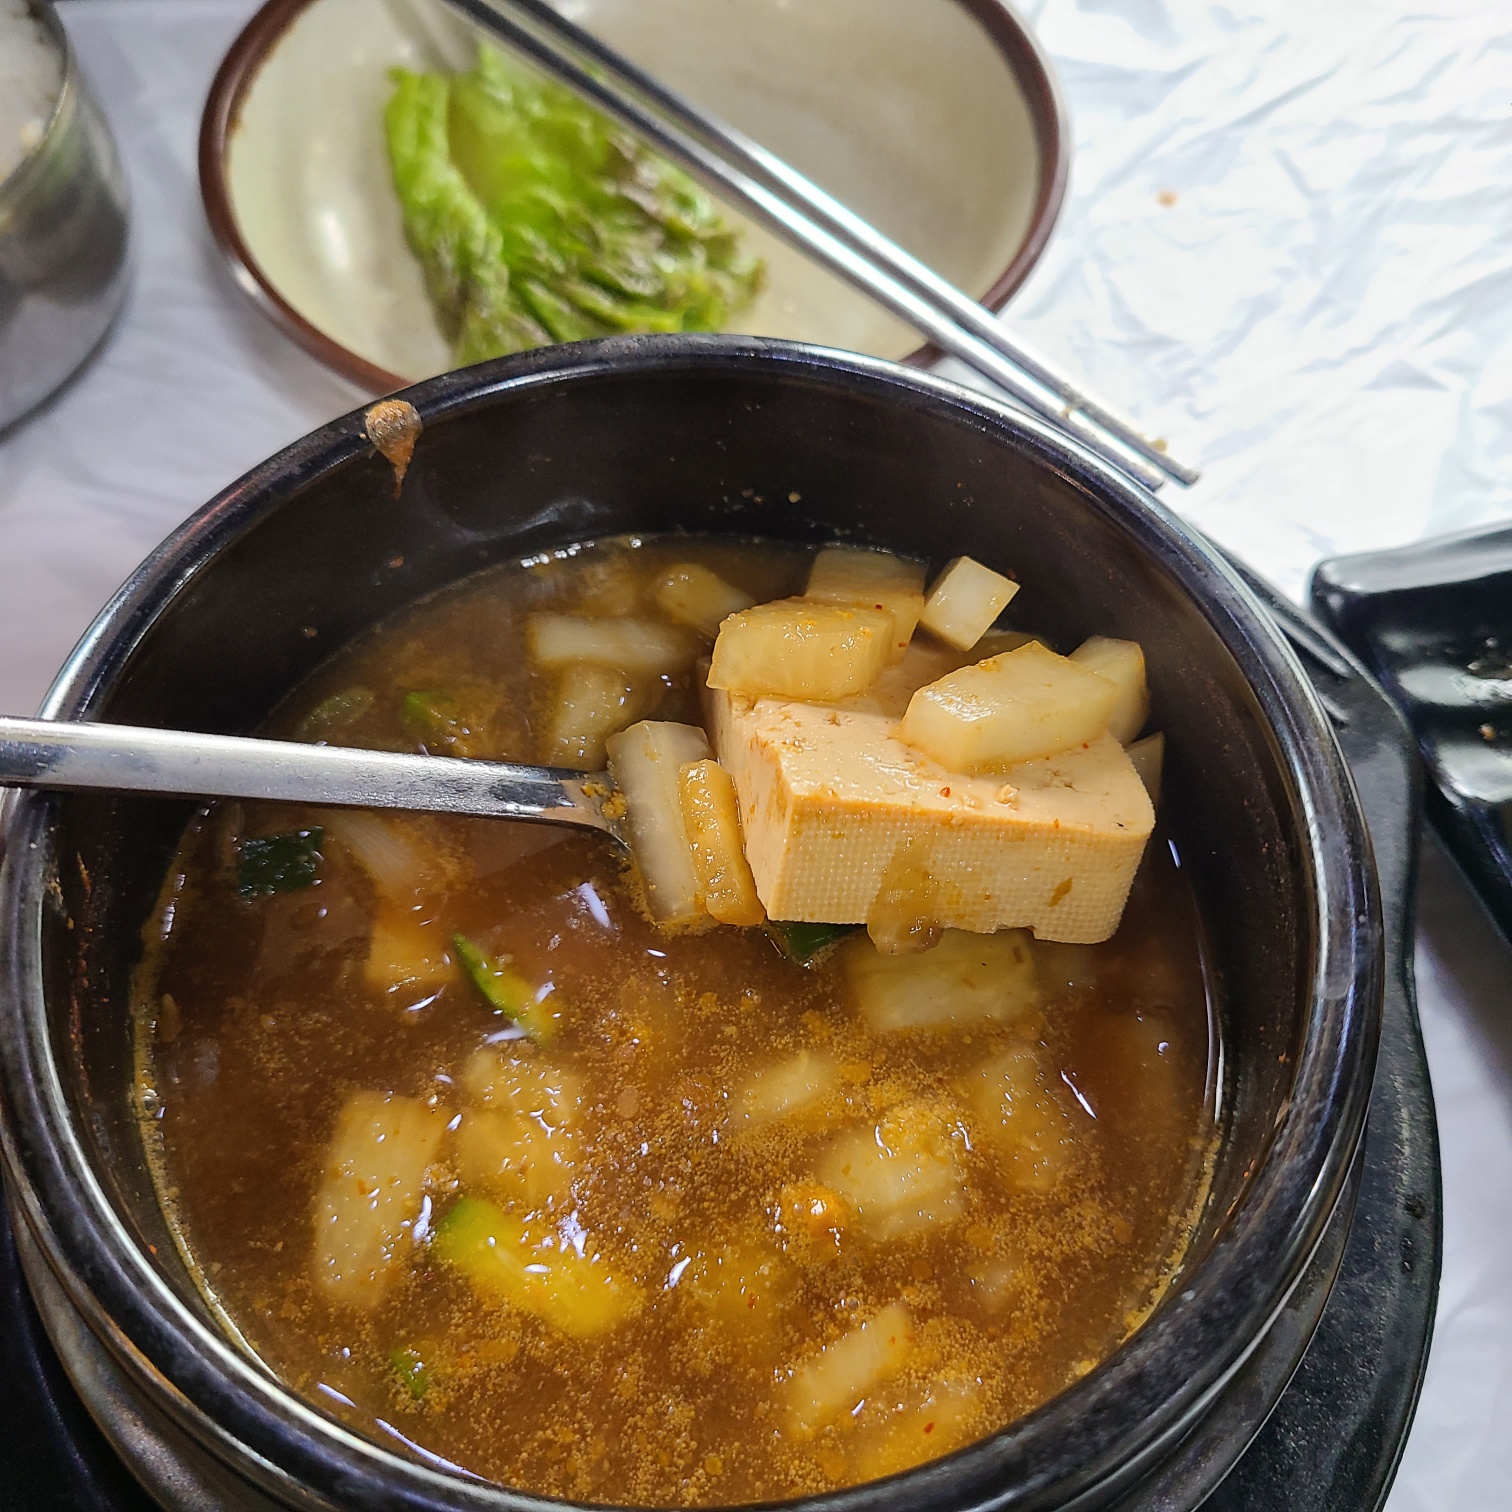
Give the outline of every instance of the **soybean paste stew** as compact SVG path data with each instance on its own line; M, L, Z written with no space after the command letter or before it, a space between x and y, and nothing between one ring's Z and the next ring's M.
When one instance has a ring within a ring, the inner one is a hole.
M156 918L139 1011L139 1098L163 1201L193 1272L228 1325L297 1392L381 1441L541 1495L652 1506L724 1505L820 1492L901 1471L1000 1429L1094 1367L1147 1316L1180 1259L1203 1189L1215 1120L1212 1036L1193 903L1171 847L1127 772L1158 785L1137 646L1094 638L1068 658L994 622L1017 585L963 558L925 594L923 567L870 553L683 538L594 544L485 573L418 605L335 657L272 721L270 733L298 739L602 769L607 745L630 806L639 870L605 837L529 824L216 804L187 831ZM816 836L845 860L812 877L801 865ZM1080 822L1086 853L1055 849ZM872 901L855 918L852 877Z

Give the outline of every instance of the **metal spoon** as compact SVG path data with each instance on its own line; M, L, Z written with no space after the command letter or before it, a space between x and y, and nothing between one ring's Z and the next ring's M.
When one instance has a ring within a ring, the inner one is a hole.
M109 724L0 718L0 786L70 790L87 789L193 797L229 797L339 806L425 811L564 824L601 831L622 845L629 845L622 819L605 812L606 803L617 791L608 774Z

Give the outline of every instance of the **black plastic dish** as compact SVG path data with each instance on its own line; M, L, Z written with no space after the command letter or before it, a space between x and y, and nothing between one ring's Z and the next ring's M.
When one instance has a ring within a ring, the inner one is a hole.
M1369 1094L1381 1005L1383 936L1370 853L1354 791L1321 706L1280 636L1240 579L1139 489L1065 439L965 390L887 364L777 343L678 336L549 349L437 379L407 391L426 427L401 496L354 414L316 432L239 481L167 542L118 595L65 668L46 713L245 732L326 655L383 614L478 567L602 534L697 529L813 540L853 536L935 559L966 552L1021 571L1023 620L1067 641L1094 628L1144 641L1154 672L1155 715L1171 742L1166 797L1205 915L1224 1017L1226 1129L1209 1203L1182 1274L1153 1318L1096 1371L1005 1431L918 1471L805 1504L836 1510L1094 1507L1112 1502L1191 1432L1285 1306L1346 1190ZM130 968L186 806L139 799L27 796L12 800L0 890L0 1069L6 1101L5 1154L21 1220L73 1304L151 1405L250 1483L289 1505L517 1509L555 1505L449 1474L361 1438L290 1395L222 1335L181 1268L153 1198L128 1100ZM1261 1425L1285 1377L1214 1469L1215 1482Z
M1432 781L1426 811L1488 909L1505 939L1512 943L1512 528L1503 527L1438 538L1397 549L1330 559L1315 568L1311 588L1315 609L1370 666L1410 722Z

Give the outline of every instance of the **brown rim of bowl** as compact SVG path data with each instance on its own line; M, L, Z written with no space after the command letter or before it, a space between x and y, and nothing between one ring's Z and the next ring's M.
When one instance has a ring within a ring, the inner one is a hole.
M216 71L203 112L198 145L198 164L201 194L212 235L238 286L293 340L324 365L366 389L381 393L408 386L416 378L393 373L346 348L299 313L273 283L244 242L231 200L226 171L227 155L247 92L271 50L300 14L317 0L266 0L235 40ZM1005 0L956 0L989 33L1024 93L1039 150L1039 184L1028 231L1012 260L980 299L985 308L999 312L1039 259L1058 218L1068 178L1067 127L1063 104L1049 64L1036 39ZM929 367L944 355L928 343L901 360L909 366Z

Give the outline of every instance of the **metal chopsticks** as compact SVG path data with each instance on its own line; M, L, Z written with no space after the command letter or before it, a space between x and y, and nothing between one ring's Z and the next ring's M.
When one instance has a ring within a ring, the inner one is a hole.
M1102 404L1095 401L1043 357L1010 338L990 313L778 157L723 122L712 118L561 15L545 0L448 0L449 4L652 144L655 148L902 318L938 346L994 381L1018 401L1153 489L1167 478L1189 485L1199 476Z

